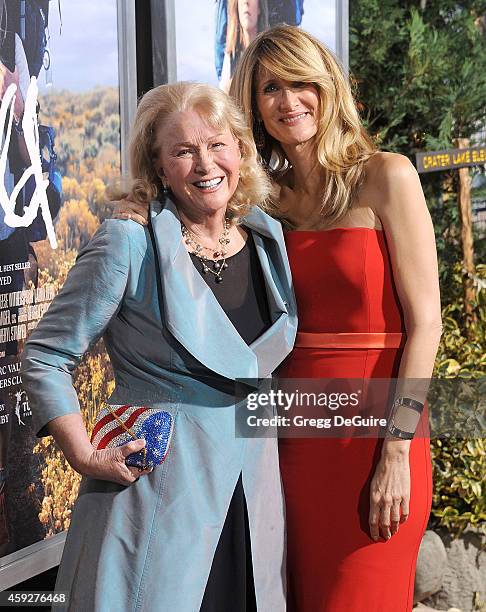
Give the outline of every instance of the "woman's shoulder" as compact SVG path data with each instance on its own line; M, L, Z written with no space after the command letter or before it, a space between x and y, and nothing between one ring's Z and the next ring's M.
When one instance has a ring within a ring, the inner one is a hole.
M378 186L382 186L390 181L397 180L406 180L417 175L416 170L409 158L404 155L396 153L383 151L378 151L365 163L365 182Z
M143 255L147 249L147 232L146 228L131 220L108 218L98 228L87 247L101 249L108 251L114 256L124 257L137 253Z
M389 201L396 198L397 194L406 194L411 187L415 187L419 179L417 172L409 158L401 154L378 151L366 163L363 183L360 188L359 200L366 202L379 216L383 207L388 205Z

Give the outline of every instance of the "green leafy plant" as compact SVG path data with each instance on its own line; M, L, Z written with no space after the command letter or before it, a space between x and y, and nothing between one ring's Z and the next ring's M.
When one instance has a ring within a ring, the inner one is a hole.
M467 392L468 387L482 399L477 416L478 422L473 434L466 436L462 433L432 440L431 448L434 473L434 490L432 514L433 523L447 527L454 532L459 533L469 526L478 527L486 533L486 441L484 437L486 430L485 392L486 388L486 296L484 290L478 292L476 306L477 322L473 324L473 341L467 338L464 327L464 311L460 289L461 283L461 269L458 263L453 270L450 284L444 291L447 304L443 309L443 319L444 331L436 362L435 373L439 379L460 378ZM486 265L477 266L478 279L486 279ZM470 413L463 411L459 413L466 419L473 417ZM468 423L457 422L459 429Z

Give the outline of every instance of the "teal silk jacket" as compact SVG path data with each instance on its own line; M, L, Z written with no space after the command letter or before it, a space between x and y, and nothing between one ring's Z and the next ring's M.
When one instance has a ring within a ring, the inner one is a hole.
M259 612L285 611L285 583L284 510L275 438L239 438L235 436L235 401L232 382L239 378L261 379L269 376L292 349L296 332L296 309L281 225L256 207L242 221L253 237L263 272L272 324L250 347L239 335L192 262L182 240L179 218L174 204L168 198L164 204L152 202L150 210L157 249L155 255L148 229L131 221L107 219L80 254L63 287L26 343L22 361L22 377L39 437L48 434L46 425L56 417L80 410L72 379L73 371L87 349L103 335L114 370L116 386L110 404L141 404L164 408L174 416L174 432L166 461L128 487L84 476L75 505L55 589L69 592L69 604L52 608L80 612L198 612L230 500L241 473L248 509L256 595ZM155 256L159 258L163 304L158 303Z

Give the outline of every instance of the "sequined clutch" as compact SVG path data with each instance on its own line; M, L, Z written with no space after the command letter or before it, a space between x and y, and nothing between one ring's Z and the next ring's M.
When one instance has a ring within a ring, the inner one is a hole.
M156 465L161 464L167 456L173 431L173 418L171 414L165 411L144 406L124 405L106 405L98 412L90 441L96 450L112 447L118 447L132 440L142 438L146 439L146 446L140 451L129 455L126 459L126 464L141 469L152 468Z

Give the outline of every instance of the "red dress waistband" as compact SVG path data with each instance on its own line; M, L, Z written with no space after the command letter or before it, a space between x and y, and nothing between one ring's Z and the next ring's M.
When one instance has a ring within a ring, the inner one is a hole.
M296 338L295 347L300 348L359 348L363 349L372 348L400 348L404 346L406 339L406 334L398 332L379 332L357 333L353 332L347 333L322 333L298 332Z

